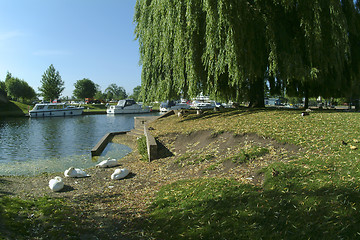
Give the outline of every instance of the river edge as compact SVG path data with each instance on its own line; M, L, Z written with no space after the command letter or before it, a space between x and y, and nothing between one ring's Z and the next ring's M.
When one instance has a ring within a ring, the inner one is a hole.
M143 239L143 228L149 216L149 208L158 191L164 186L180 180L203 178L233 178L244 183L252 183L256 185L262 185L263 175L256 173L258 169L275 161L282 161L277 156L284 156L284 150L280 147L271 149L271 153L260 162L254 161L240 166L228 161L211 170L212 161L228 156L220 151L217 157L208 161L196 163L191 162L201 155L211 155L214 148L223 151L239 145L239 141L247 144L256 141L263 141L263 144L267 144L267 140L253 135L238 136L232 133L219 133L215 136L212 131L194 131L190 133L158 132L165 129L173 121L180 121L184 120L174 115L166 119L157 120L149 126L162 147L163 157L150 162L141 160L137 147L136 137L125 135L114 136L113 142L129 146L133 151L121 159L119 167L102 169L93 166L85 170L91 177L78 179L70 178L64 178L65 188L60 192L51 192L48 186L48 181L58 175L63 177L63 172L39 175L32 177L1 177L0 191L11 197L18 197L24 199L36 199L42 197L48 197L52 199L60 198L73 209L75 215L81 214L80 222L74 222L81 230L95 231L95 236L105 236L109 239L125 236L129 239ZM131 172L128 177L119 181L111 180L110 176L116 168L127 168ZM185 149L190 156L187 160L183 158Z

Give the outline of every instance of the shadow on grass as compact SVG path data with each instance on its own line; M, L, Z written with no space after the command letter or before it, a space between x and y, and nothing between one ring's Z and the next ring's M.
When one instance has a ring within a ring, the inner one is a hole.
M10 181L3 179L0 178L0 197L7 195L12 195L14 194L6 190L7 189L10 187L6 186L6 185L10 184Z
M303 110L299 109L295 109L273 108L252 108L241 107L237 108L228 108L220 109L219 111L209 110L204 110L202 114L198 115L193 112L192 110L192 114L185 116L182 120L182 122L190 121L200 119L208 119L218 117L230 117L238 115L239 116L244 116L258 113L263 112L284 111L295 114L300 114Z
M359 237L360 231L360 222L358 204L360 200L360 192L351 188L323 188L312 190L301 189L283 190L265 190L249 185L242 185L237 182L221 179L209 179L207 180L181 181L165 187L159 192L159 196L152 205L150 221L147 228L155 239L284 239L355 239Z
M11 102L5 103L0 103L0 117L18 117L23 116L25 115L23 111L14 103L10 101Z

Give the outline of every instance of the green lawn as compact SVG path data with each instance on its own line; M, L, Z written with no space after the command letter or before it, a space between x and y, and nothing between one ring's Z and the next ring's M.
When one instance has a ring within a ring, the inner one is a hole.
M261 110L243 111L239 110L222 113L208 113L200 117L193 115L180 120L176 116L162 120L153 125L160 135L170 131L183 132L211 129L215 132L231 131L238 134L254 132L261 136L275 139L280 142L295 144L302 148L299 154L287 163L276 163L262 170L265 174L265 182L263 187L241 184L233 180L214 178L182 181L163 187L153 203L148 229L156 239L346 239L360 239L360 173L359 169L360 161L359 150L352 150L350 146L360 147L360 113L340 112L311 112L309 116L302 117L299 111ZM279 175L273 178L271 172L272 167L279 171ZM161 126L170 126L166 130ZM342 145L342 140L348 144Z
M237 134L252 133L284 143L294 144L301 148L298 154L289 157L289 162L277 162L261 170L265 175L264 185L260 187L241 183L232 179L216 178L202 178L194 180L182 180L163 187L156 195L146 217L145 225L137 226L145 235L144 239L360 239L360 234L360 117L359 113L327 111L311 112L309 116L301 117L301 111L293 110L225 110L221 112L207 112L200 116L193 114L183 118L173 116L159 120L152 125L157 136L173 133L188 133L208 129L212 130L214 135L227 131ZM20 200L16 198L0 197L0 228L8 231L5 236L15 236L21 239L21 233L28 233L32 223L45 224L54 221L54 226L59 226L57 221L62 221L63 216L73 217L74 221L67 221L59 227L40 228L39 233L49 234L57 236L63 232L68 236L76 236L81 227L65 223L68 222L78 222L68 209L68 203L56 199ZM234 161L243 161L266 154L266 149L257 148L242 152ZM273 167L280 173L274 178L271 173ZM45 212L49 203L56 212ZM19 227L18 219L25 223ZM354 151L350 146L359 147ZM341 144L344 140L348 145ZM36 216L33 220L30 216Z

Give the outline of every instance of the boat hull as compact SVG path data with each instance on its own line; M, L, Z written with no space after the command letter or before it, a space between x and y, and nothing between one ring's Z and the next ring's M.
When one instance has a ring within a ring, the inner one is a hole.
M71 116L75 116L82 115L83 111L83 109L62 109L57 110L53 110L35 111L30 111L29 113L30 117L38 118L45 117L60 117Z
M150 113L150 110L152 109L127 109L113 108L109 108L111 109L107 109L107 114L131 114L146 113Z

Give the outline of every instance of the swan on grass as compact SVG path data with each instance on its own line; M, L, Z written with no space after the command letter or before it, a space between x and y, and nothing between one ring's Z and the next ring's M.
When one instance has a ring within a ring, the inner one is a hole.
M54 177L56 178L50 180L49 182L49 186L52 191L56 192L61 190L62 188L63 190L64 184L62 178L58 176Z
M129 170L125 168L123 169L116 169L112 175L111 174L111 179L118 180L124 178L129 174Z
M113 167L119 165L116 159L112 159L108 158L107 160L104 160L98 164L96 166L104 168L109 167Z
M64 174L66 178L67 177L78 178L85 177L89 177L89 176L86 172L81 169L77 168L71 167L69 169L65 170Z

